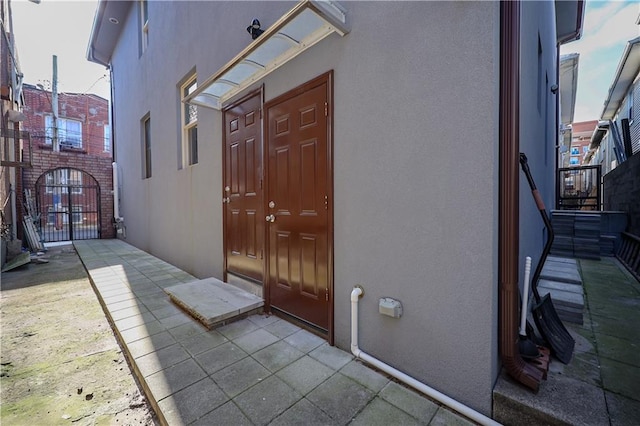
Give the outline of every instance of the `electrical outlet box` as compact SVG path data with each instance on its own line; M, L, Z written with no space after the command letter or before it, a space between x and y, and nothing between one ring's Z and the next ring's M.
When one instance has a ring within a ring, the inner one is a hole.
M400 301L390 298L381 298L379 301L379 313L383 315L389 316L395 318L400 318L402 315L402 305Z

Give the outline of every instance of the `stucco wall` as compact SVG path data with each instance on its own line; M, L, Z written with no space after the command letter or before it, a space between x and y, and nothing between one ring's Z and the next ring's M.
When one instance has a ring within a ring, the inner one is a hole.
M555 204L555 159L557 155L555 150L556 140L556 99L560 92L552 93L551 86L557 84L555 14L553 2L521 2L523 20L522 18L521 62L520 141L520 152L526 153L533 178L546 206L548 215ZM532 196L530 187L523 172L520 172L520 275L519 286L523 286L525 257L532 256L532 271L539 261L547 235L542 218Z
M499 4L494 2L344 2L351 18L352 32L343 38L332 36L264 79L266 101L333 68L334 72L334 291L336 345L348 350L350 323L349 293L356 283L366 288L360 311L361 349L488 415L491 408L491 389L498 372L497 337L498 76ZM177 164L179 141L179 102L177 84L195 67L200 83L252 41L244 29L256 15L266 28L295 3L206 2L149 2L150 45L139 58L136 8L132 9L113 57L116 159L123 172L121 214L126 219L127 241L201 277L222 277L222 114L216 110L198 109L199 164L179 170ZM150 113L154 177L142 180L141 119ZM385 318L377 313L379 297L394 297L404 304L402 319ZM537 144L538 133L524 133L523 144ZM531 155L533 164L545 160L538 155ZM545 201L554 199L544 190Z

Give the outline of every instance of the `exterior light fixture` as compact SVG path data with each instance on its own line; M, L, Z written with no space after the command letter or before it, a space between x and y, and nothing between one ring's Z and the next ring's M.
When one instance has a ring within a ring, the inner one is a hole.
M254 40L260 36L260 35L265 31L260 28L262 26L257 18L253 18L251 25L246 28L247 32L251 34L252 39Z

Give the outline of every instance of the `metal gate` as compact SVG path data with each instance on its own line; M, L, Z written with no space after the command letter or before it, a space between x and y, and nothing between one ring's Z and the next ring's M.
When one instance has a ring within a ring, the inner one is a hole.
M58 168L47 172L40 176L36 183L36 196L37 206L40 217L40 229L44 242L50 242L90 239L100 238L100 191L98 183L90 174L77 169L69 168Z
M561 210L601 210L602 203L601 190L601 165L595 165L593 166L584 166L558 169L557 184L557 192L556 209Z

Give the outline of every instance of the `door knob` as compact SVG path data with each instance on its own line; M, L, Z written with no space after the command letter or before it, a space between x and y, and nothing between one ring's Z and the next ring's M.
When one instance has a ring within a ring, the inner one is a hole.
M230 201L230 197L223 197L223 203L229 203Z
M272 214L269 215L265 217L267 218L265 218L267 222L271 222L271 223L275 222L275 216Z

